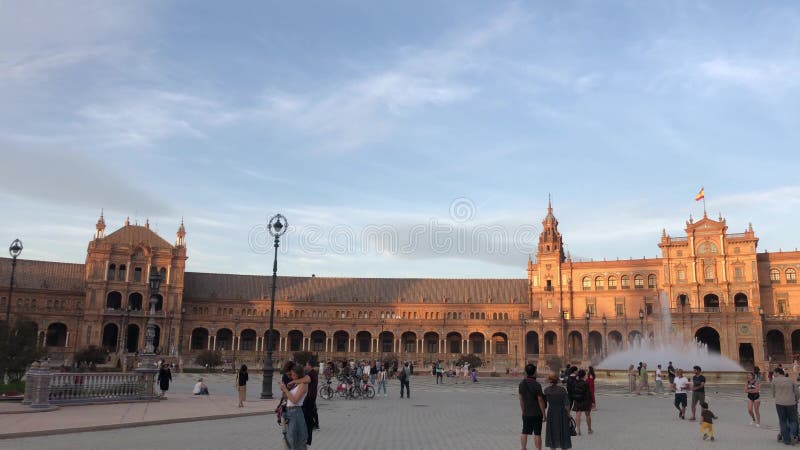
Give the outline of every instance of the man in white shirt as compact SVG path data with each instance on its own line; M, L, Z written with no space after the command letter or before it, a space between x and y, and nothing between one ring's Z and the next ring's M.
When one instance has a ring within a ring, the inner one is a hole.
M663 394L664 392L663 382L662 375L661 364L658 364L655 373L655 393L658 394Z
M674 405L679 412L678 417L685 420L685 412L688 401L687 400L687 389L689 385L689 380L684 375L682 369L678 369L673 384L673 388L675 395Z

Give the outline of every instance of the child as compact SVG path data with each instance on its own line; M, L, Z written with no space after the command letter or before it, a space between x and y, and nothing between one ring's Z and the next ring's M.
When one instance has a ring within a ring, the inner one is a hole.
M710 436L710 440L713 441L715 440L713 429L713 419L719 419L713 412L708 409L709 407L707 402L700 402L701 410L701 430L703 433L703 440L705 440Z

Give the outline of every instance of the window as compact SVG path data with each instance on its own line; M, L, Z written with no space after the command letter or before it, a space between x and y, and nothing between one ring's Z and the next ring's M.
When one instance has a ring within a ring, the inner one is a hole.
M615 276L610 276L608 280L608 289L611 290L615 290L617 287L617 280Z
M553 291L552 280L548 279L547 281L546 279L546 283L545 290L548 291Z
M676 255L678 257L682 257L683 255L683 251L681 250L677 250Z
M107 280L110 281L114 281L115 278L116 266L115 264L110 264L108 267Z
M707 241L699 245L698 250L698 254L717 253L717 246L713 243Z
M592 317L596 316L596 299L594 298L587 298L586 301L586 309Z
M713 281L714 279L714 267L712 266L706 266L704 270L705 276L705 280L708 281Z
M787 283L796 283L796 273L795 269L791 268L787 269L785 274Z
M548 309L552 309L553 307L553 303L551 298L548 298L547 301L547 307Z
M596 277L595 280L595 289L598 290L603 290L604 288L604 279L601 277Z
M786 300L778 300L778 305L777 303L778 309L778 314L783 315L788 315L788 301Z
M590 278L588 277L584 277L582 280L582 289L585 290L590 290L591 287L590 282Z
M646 303L645 306L645 311L647 316L649 316L653 314L653 312L654 308L653 303Z
M644 287L644 280L643 276L640 275L636 275L634 279L634 285L635 289L643 289Z
M624 301L619 301L618 299L615 304L615 313L617 317L624 317L625 314Z
M630 287L630 281L629 276L625 275L624 274L621 278L621 288L624 289L629 289Z
M734 277L735 281L743 281L743 268L741 267L735 267L734 270Z
M771 269L770 272L770 279L771 283L779 283L780 281L780 271L777 269Z
M681 269L680 268L677 272L677 275L678 281L683 282L687 281L686 280L686 274L685 270Z
M656 287L656 276L652 274L648 276L648 288L652 289Z
M134 282L141 282L142 278L142 268L138 267L134 269Z
M126 275L126 267L124 264L119 266L118 276L118 280L121 281L125 281Z

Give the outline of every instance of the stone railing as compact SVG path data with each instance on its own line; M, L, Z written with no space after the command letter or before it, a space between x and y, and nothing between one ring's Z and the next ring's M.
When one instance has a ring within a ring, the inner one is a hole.
M109 402L123 402L158 399L154 393L155 369L141 369L131 373L52 373L41 363L34 363L26 375L26 391L23 403L35 408L44 408L53 405L98 403Z

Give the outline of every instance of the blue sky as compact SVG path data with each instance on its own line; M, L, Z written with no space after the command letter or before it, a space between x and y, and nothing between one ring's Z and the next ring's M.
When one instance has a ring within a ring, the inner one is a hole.
M703 215L693 196L705 185L710 216L725 215L731 232L741 232L752 222L764 251L798 247L800 100L800 7L794 2L429 2L66 2L0 1L0 152L4 168L0 183L0 237L25 241L24 258L82 262L101 207L110 231L121 226L126 218L150 225L169 241L185 217L191 271L266 273L272 268L260 227L271 213L282 212L291 222L280 256L280 273L296 275L418 277L522 277L551 193L568 249L576 258L656 257L661 229L679 236L690 214Z

